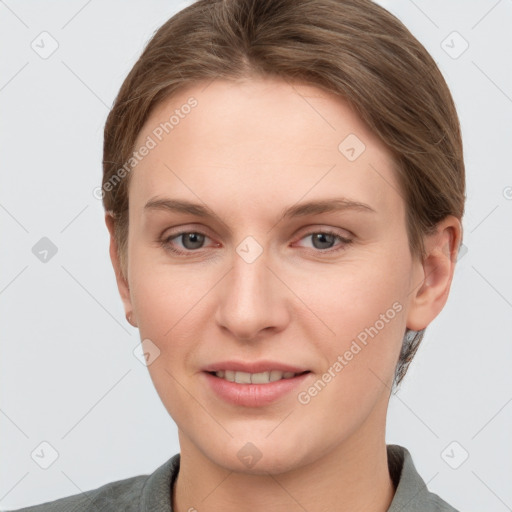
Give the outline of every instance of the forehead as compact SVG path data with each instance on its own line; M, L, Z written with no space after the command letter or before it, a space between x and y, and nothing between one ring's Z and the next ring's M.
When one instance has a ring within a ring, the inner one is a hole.
M138 163L132 173L130 189L130 208L143 208L143 202L157 195L192 199L207 198L219 206L238 205L246 210L294 203L306 195L309 200L337 193L371 204L378 210L400 209L400 199L391 156L384 145L370 130L347 102L340 97L314 86L271 78L258 78L236 82L221 80L197 83L172 96L157 106L140 132L135 145L136 150L151 139L153 147Z

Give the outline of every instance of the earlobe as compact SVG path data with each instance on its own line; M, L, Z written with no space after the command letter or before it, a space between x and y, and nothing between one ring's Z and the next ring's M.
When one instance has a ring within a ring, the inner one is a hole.
M105 217L105 222L110 235L109 250L110 257L113 267L119 292L122 300L125 311L125 314L128 322L135 327L137 326L135 322L133 322L133 307L131 301L130 289L127 279L123 274L120 261L119 251L115 237L115 220L111 212L106 212Z
M418 272L414 274L416 281L411 284L415 287L411 291L413 297L411 301L406 324L408 328L417 331L425 329L443 309L448 297L454 273L457 256L462 234L461 223L455 216L448 216L438 224L436 232L425 237L425 247L427 255L422 263L418 263Z
M138 326L133 319L133 314L131 311L125 314L127 322L131 324L134 327L138 327Z

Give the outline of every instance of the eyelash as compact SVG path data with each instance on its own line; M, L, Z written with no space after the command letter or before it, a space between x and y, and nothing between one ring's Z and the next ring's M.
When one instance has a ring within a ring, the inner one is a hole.
M202 249L190 250L182 250L174 248L170 243L170 241L183 235L192 233L201 235L207 238L210 238L206 234L200 231L182 231L166 237L159 240L159 242L164 249L180 256L182 256L199 252ZM312 248L312 250L320 254L330 254L345 250L347 245L351 244L354 240L348 239L331 230L323 230L321 231L313 231L306 234L299 240L301 240L314 234L323 234L332 235L343 243L338 248L321 250Z

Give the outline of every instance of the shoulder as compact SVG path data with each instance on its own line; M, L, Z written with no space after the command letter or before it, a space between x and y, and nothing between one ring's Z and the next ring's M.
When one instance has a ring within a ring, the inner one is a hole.
M439 496L428 489L427 485L418 472L413 462L411 454L405 447L398 445L387 445L388 463L390 474L396 487L395 494L388 512L397 512L406 510L409 512L459 512Z
M179 454L172 457L150 474L136 476L108 483L98 488L37 505L18 509L13 512L108 512L115 510L122 510L126 512L133 512L143 510L155 510L163 506L163 510L170 510L170 494L173 480L177 475L179 468Z
M120 510L133 511L138 510L138 506L141 492L148 475L142 475L109 483L95 489L84 492L37 505L19 509L13 512L78 512L93 510L102 511L122 509Z

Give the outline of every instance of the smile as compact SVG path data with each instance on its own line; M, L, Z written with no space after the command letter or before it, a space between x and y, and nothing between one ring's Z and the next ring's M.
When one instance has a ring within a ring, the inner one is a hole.
M273 370L253 373L231 370L211 370L202 372L205 384L215 395L224 401L238 407L262 407L267 406L278 400L293 397L293 392L314 374L310 371L304 371L300 373L286 372L279 370Z

